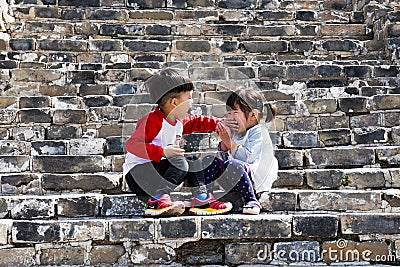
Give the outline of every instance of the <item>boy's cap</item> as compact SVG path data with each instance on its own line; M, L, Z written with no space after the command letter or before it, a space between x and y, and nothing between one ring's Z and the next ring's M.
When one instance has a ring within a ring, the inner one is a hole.
M157 103L163 96L175 88L182 85L186 84L190 84L192 82L187 78L183 77L179 72L173 69L165 69L149 77L145 82L145 88L149 91L151 99L153 103Z

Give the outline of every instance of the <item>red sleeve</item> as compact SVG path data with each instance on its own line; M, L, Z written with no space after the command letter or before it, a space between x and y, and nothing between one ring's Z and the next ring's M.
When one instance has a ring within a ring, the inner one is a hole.
M152 140L157 136L162 127L162 118L153 113L151 113L140 119L137 123L136 129L126 143L126 150L131 153L141 158L143 158L158 162L162 159L163 147L151 144Z
M195 132L202 132L215 131L216 127L216 126L222 119L210 116L192 115L187 115L183 121L182 120L183 126L183 134L189 134Z

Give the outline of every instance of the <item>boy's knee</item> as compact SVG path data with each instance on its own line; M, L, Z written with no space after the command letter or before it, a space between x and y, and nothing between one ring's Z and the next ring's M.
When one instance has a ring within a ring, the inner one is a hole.
M180 170L187 172L188 172L189 168L189 165L185 157L177 156L169 158L168 159L169 161L172 165Z

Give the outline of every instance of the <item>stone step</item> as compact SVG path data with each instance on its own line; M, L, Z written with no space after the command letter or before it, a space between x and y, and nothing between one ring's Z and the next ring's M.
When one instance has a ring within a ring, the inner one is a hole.
M400 162L399 154L400 146L392 145L394 146L345 146L318 148L300 149L291 148L287 149L276 149L275 154L279 163L280 169L291 169L310 168L314 169L339 168L376 167L394 168L399 166ZM120 171L123 160L123 156L83 155L40 155L36 156L22 155L12 155L0 156L0 173L38 172L39 173L84 173ZM199 156L211 154L215 154L215 151L191 152L187 150L188 154L195 154Z
M0 179L1 189L0 194L5 196L10 195L55 195L65 193L92 193L115 194L121 193L129 191L125 183L121 172L78 173L65 174L53 173L35 173L0 173ZM356 189L360 190L369 189L394 188L400 188L400 168L350 168L346 169L334 168L332 169L314 169L292 170L279 170L278 174L278 178L273 185L273 189L304 189L308 190L335 189L339 190L346 189Z
M98 193L76 193L72 194L49 195L43 196L28 195L0 196L0 217L4 219L25 220L47 220L67 218L92 218L103 219L119 217L143 216L146 197L138 197L133 194L118 194L110 195ZM400 211L400 191L396 189L389 190L370 190L366 191L356 190L274 190L261 194L260 201L265 212L277 214L299 212L307 213L312 212L323 213L330 212L334 213L343 212L360 212L367 211L379 213ZM216 197L224 201L229 201L234 203L234 213L240 213L243 203L238 193L226 193L220 190L215 192ZM171 195L173 200L190 201L191 193L187 192L175 192Z
M364 266L370 263L395 264L398 259L397 254L400 248L397 236L400 232L399 213L369 213L308 214L295 213L290 215L280 215L262 214L258 216L235 215L203 216L185 216L173 218L151 219L136 218L60 220L38 220L34 221L20 220L0 220L0 237L2 262L6 262L10 266L15 266L24 261L24 266L39 265L61 265L76 266L106 264L124 266L131 264L182 264L186 265L209 264L235 265L240 264L273 264L268 266L296 264L303 266L325 265L334 262L334 266Z

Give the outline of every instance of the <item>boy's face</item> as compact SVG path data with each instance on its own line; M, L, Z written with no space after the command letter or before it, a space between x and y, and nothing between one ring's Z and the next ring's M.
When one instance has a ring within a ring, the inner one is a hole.
M176 107L173 111L175 118L181 119L185 118L188 113L188 110L192 107L193 99L192 100L193 91L186 91L188 92L181 93L179 97L175 99L177 99L177 105Z

